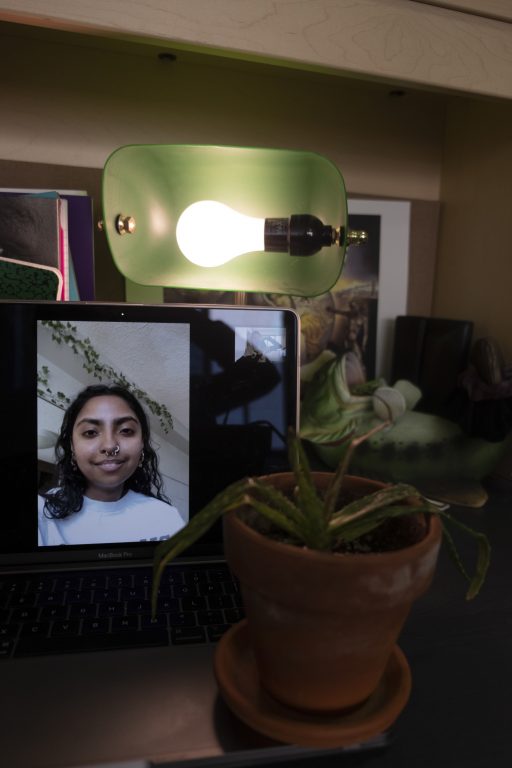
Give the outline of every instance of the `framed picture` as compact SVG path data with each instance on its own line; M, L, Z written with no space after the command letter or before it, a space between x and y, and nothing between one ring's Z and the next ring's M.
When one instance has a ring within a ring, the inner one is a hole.
M372 322L369 330L374 338L368 341L369 354L374 354L374 366L372 370L370 359L366 365L367 377L381 376L388 381L390 375L395 317L407 313L409 273L411 202L373 199L348 199L349 223L352 229L363 229L369 233L367 245L348 248L345 267L338 283L353 274L355 289L363 282L372 287L366 290L369 312Z

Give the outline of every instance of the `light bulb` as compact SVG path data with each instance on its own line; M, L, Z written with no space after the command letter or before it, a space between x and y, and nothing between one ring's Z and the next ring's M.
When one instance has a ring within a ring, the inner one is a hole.
M224 204L216 201L204 200L190 205L181 215L177 223L176 236L179 248L188 260L201 267L214 267L222 265L244 253L264 250L264 234L265 220L243 215Z
M213 267L220 266L243 254L258 251L266 251L288 253L295 256L308 256L317 252L323 247L335 244L343 245L344 230L325 225L317 218L309 214L292 215L288 218L257 218L244 215L217 201L204 200L192 204L182 212L177 224L176 235L179 248L188 260L201 267Z

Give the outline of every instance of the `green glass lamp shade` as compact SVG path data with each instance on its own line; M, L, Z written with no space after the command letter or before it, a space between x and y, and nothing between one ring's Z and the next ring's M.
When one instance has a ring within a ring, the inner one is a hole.
M347 236L347 208L344 182L339 170L327 159L315 153L288 150L186 145L129 145L118 149L107 159L103 176L104 228L114 260L121 273L132 281L143 285L212 290L235 290L311 296L325 292L335 283L343 267ZM195 242L195 255L185 256L187 237ZM238 243L252 233L256 239ZM215 266L202 266L213 259Z

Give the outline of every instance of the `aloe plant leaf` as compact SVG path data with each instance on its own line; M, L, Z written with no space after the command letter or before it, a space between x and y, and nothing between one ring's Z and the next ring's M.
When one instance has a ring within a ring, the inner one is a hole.
M428 504L415 506L400 504L402 505L389 506L371 511L365 518L357 519L332 533L332 544L333 548L339 547L343 542L348 543L353 541L378 528L385 520L398 517L403 517L409 515L415 515L423 513L427 514L432 513L432 507Z
M443 532L443 539L448 551L450 557L457 569L465 579L469 582L471 578L464 565L461 559L452 536L443 520L442 522Z
M257 512L282 530L284 530L296 539L302 540L301 534L297 526L288 518L276 509L265 503L255 498L250 495L246 495L243 500L243 503L251 507Z
M240 505L248 489L248 480L243 480L235 483L215 496L198 514L191 518L187 525L181 529L168 539L160 543L155 549L153 567L152 596L152 614L156 615L157 599L157 593L163 571L167 564L198 540L224 513Z
M328 530L324 527L320 526L315 528L303 521L300 525L295 524L285 517L272 507L257 500L252 497L247 497L245 502L261 515L291 535L295 541L300 543L309 548L323 551L329 549L331 540Z
M296 527L296 535L302 542L308 546L316 546L311 542L321 542L321 548L324 548L325 543L329 541L329 537L326 526L320 520L320 523L307 514L299 507L287 496L273 486L262 483L255 479L251 479L251 497L256 498L261 497L261 500L282 513L294 523Z
M485 580L490 561L491 549L490 543L486 535L473 529L457 520L445 511L437 511L442 519L443 529L443 537L448 549L449 554L456 567L469 583L469 585L466 595L466 600L471 600L478 594ZM477 558L474 576L470 576L461 559L456 547L453 539L444 520L463 531L474 539L477 545Z
M254 498L255 493L265 502L273 506L289 519L299 526L303 524L305 520L304 513L287 496L274 486L262 482L255 478L253 478L248 481L250 488L251 497Z
M297 483L299 507L309 522L311 531L325 532L325 509L323 501L319 497L310 472L309 463L300 439L294 432L289 432L289 453L290 461Z
M340 493L344 478L347 472L354 453L358 446L380 431L389 427L391 423L389 420L378 424L365 433L353 438L348 447L339 466L334 474L324 500L325 508L325 515L328 521L334 513L336 503Z
M385 487L363 497L354 500L333 515L330 521L329 526L331 530L338 530L352 522L354 520L363 517L376 510L383 508L387 508L398 501L402 501L409 498L421 498L419 492L411 486L406 484L398 484Z

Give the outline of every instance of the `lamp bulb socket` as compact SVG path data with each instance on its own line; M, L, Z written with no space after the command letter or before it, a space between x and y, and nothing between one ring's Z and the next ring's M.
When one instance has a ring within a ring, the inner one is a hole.
M331 246L336 243L336 231L331 225L325 225L316 217L310 214L295 214L288 218L265 219L264 237L265 251L289 253L294 256L309 256L315 254L325 246Z

